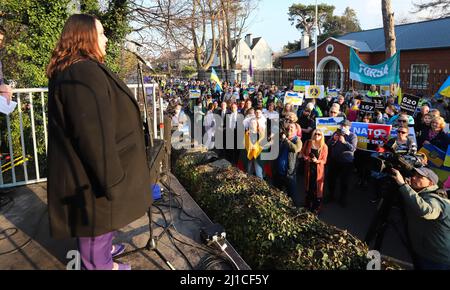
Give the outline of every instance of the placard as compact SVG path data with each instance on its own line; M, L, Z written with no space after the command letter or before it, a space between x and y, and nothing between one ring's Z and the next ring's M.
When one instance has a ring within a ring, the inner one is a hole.
M190 99L197 99L201 97L201 91L199 90L190 90Z
M351 130L358 138L358 146L357 144L358 149L369 151L376 152L375 149L379 146L384 146L388 141L390 137L392 126L388 125L381 124L363 123L353 122L352 125Z
M336 89L329 89L327 94L329 98L330 97L333 98L337 98L339 93L340 92Z
M375 103L362 101L360 104L359 109L361 112L373 114L375 113Z
M294 106L301 106L303 103L304 95L303 93L288 91L290 92L286 92L284 99L284 104L286 104L288 103Z
M320 130L325 134L323 135L328 137L333 135L337 130L340 126L339 124L343 121L344 121L344 117L331 117L327 118L316 118L316 128Z
M325 90L323 85L321 86L306 86L305 89L305 98L308 99L323 99L325 96L324 92Z
M390 90L390 86L380 86L380 95L383 96L389 97L391 94Z
M373 97L371 98L375 106L375 110L384 110L385 108L385 102L383 97Z
M419 102L421 98L420 97L408 94L403 94L403 97L400 105L401 109L407 111L411 116L414 115L419 104Z
M296 92L305 92L305 87L310 85L311 83L310 81L304 80L294 80L294 86L293 90Z

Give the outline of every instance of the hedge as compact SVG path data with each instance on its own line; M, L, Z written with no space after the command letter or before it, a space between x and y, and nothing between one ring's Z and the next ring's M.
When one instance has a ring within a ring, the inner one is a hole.
M221 169L208 165L204 165L205 153L188 153L179 157L176 162L174 172L177 177L211 219L225 227L227 233L227 237L251 268L257 270L275 269L280 270L365 270L369 261L366 257L368 250L367 245L347 232L326 224L304 209L296 209L291 200L287 195L255 177L247 175L236 168Z

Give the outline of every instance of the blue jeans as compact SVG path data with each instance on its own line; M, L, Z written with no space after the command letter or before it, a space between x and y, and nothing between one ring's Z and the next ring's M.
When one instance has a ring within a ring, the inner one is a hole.
M260 160L258 159L252 159L254 160L249 160L247 166L247 173L253 175L254 173L252 172L255 172L256 177L263 179L263 165L262 165ZM254 167L254 170L253 169Z

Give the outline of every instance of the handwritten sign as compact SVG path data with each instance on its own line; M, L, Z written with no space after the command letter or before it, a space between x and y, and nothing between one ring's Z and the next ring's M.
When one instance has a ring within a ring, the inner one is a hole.
M190 90L190 99L197 99L201 97L201 91L199 90Z
M284 99L284 104L288 104L288 103L294 106L301 106L303 103L304 95L305 94L296 92L288 91L290 92L286 92Z
M339 124L343 121L344 121L344 118L340 117L331 117L327 118L316 118L316 128L320 130L324 133L324 136L332 136L337 130L340 126Z

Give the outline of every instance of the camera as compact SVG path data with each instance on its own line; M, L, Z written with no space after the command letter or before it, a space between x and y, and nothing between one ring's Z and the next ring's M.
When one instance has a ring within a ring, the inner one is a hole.
M426 162L426 157L420 154L410 153L402 154L390 152L386 152L384 153L376 153L372 155L371 170L380 173L386 173L391 174L391 169L397 169L403 176L407 177L411 177L413 172L415 168L423 167Z

